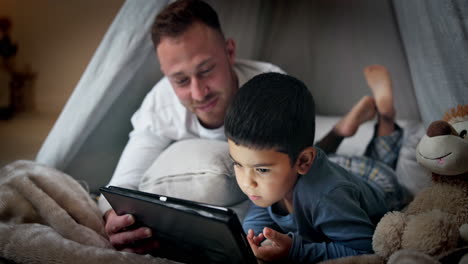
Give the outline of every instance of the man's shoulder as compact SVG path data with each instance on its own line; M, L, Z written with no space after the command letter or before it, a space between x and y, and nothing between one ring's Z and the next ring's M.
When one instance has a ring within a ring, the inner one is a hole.
M258 61L243 59L236 59L236 62L234 66L236 69L240 69L244 71L255 72L253 73L272 72L279 72L284 73L284 71L278 66L274 64L267 62L262 61Z
M154 85L144 98L143 102L138 109L132 116L131 121L135 130L141 130L151 127L151 130L158 131L158 135L171 135L178 134L173 131L180 129L186 129L187 124L191 124L191 120L193 117L187 109L181 104L166 77L164 77Z
M255 76L262 73L267 72L274 72L285 73L281 68L271 63L266 62L249 60L241 59L237 59L234 68L239 80L239 86L242 86L246 82Z
M172 97L170 96L175 96L175 93L174 93L171 85L167 77L165 76L159 80L153 87L151 91L152 92L153 92L159 96L167 96Z
M157 82L146 96L144 104L147 104L160 110L169 108L180 107L181 105L167 77L163 77L162 79Z

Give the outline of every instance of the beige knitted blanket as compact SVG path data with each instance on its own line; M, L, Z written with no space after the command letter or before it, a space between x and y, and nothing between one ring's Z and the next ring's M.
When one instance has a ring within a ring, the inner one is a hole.
M96 204L82 186L70 176L57 170L29 161L17 161L6 166L0 170L0 263L2 263L1 258L18 263L84 263L88 264L99 263L175 263L168 260L118 251L114 250L106 238L102 217Z

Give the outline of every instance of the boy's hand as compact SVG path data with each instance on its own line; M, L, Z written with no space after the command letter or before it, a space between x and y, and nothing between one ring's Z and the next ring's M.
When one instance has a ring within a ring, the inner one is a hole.
M279 260L287 258L290 249L292 245L292 239L288 235L280 233L270 228L265 227L262 233L255 237L253 230L248 230L247 238L252 249L256 257L262 260L266 261L270 261ZM264 238L268 239L272 242L266 245L261 245L261 243Z
M250 243L252 248L252 243L257 246L260 246L261 243L265 238L263 234L264 233L261 233L257 236L255 236L254 231L251 229L250 228L247 234L247 238L249 242L249 245Z

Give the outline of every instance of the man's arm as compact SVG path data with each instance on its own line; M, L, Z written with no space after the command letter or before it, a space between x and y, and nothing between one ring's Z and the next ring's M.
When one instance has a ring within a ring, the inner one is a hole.
M134 125L134 129L130 134L130 138L121 156L113 176L108 185L112 185L132 189L137 189L140 181L143 175L146 171L163 151L170 145L171 140L162 136L159 136L151 131L155 129L151 122L144 122L150 118L150 113L141 113L142 108L134 116L131 121ZM111 207L102 195L99 200L99 207L102 213L106 213Z
M113 185L133 189L137 189L140 181L145 172L162 152L172 141L158 133L160 131L158 119L159 117L155 105L155 95L156 86L146 97L141 107L133 116L131 121L134 129L130 134L130 138L122 154L116 169L109 185ZM135 229L131 228L135 221L134 216L128 215L118 216L102 195L99 200L99 207L104 214L105 226L106 232L112 245L117 249L129 251L137 253L148 253L157 247L157 242L153 239L149 239L152 235L151 230L146 227L142 227Z
M153 238L146 241L142 241L152 236L151 228L143 227L128 230L128 228L134 224L135 220L132 215L126 215L118 216L102 195L99 200L99 207L104 212L105 228L111 243L117 249L143 254L148 253L157 248L158 244ZM165 148L154 146L148 147L141 143L146 139L142 137L135 140L131 139L128 144L121 158L121 162L119 163L120 171L117 169L113 179L111 180L110 185L114 185L133 189L137 189L140 179L143 174Z

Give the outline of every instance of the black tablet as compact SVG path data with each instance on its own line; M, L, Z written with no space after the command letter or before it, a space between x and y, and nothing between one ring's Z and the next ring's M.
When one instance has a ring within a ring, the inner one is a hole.
M161 248L152 255L186 263L257 263L237 216L231 209L171 197L112 186L99 188L101 192L118 215L127 214L132 214L137 221L136 226L149 226L153 231L154 237L161 242Z

